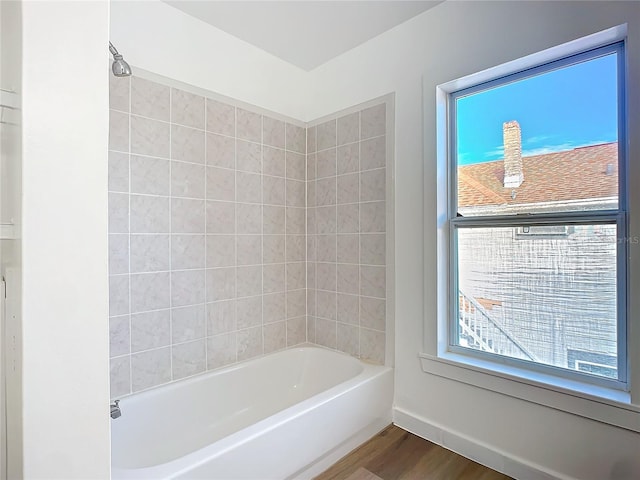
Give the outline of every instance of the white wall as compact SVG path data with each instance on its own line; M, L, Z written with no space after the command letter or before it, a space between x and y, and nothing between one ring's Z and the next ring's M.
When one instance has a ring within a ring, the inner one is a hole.
M107 1L77 2L27 2L23 3L23 372L24 478L92 479L109 477L110 467L109 451L107 209L108 85L107 73L109 5Z
M118 50L131 65L211 91L295 118L304 120L304 106L306 102L306 90L307 72L178 10L158 0L143 1L111 1L111 40Z
M436 130L435 89L437 85L628 21L629 95L629 130L632 179L640 177L640 167L632 161L640 155L640 119L636 105L640 105L640 9L636 2L446 2L311 72L311 89L308 93L307 118L315 118L389 92L396 93L396 374L396 407L416 419L415 425L435 425L565 478L588 479L638 478L640 474L640 434L424 373L417 356L423 349L423 324L425 317L432 332L436 317ZM632 285L640 285L638 251L631 251ZM640 207L639 192L631 192L631 204ZM638 233L638 221L635 216L631 222L632 235ZM639 365L639 352L633 352L632 364ZM639 312L638 299L632 299L632 311Z

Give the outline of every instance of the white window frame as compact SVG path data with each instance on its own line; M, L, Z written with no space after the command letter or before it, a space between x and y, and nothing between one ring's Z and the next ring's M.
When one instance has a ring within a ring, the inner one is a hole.
M423 353L419 354L422 368L424 372L547 406L635 431L640 433L640 390L637 385L628 390L615 388L610 384L589 383L582 380L582 373L575 378L554 372L530 368L530 361L525 367L509 362L495 361L494 354L488 358L451 351L449 343L452 303L450 296L452 290L450 261L451 241L451 184L449 157L451 146L449 135L449 97L451 93L568 57L625 40L628 28L625 24L555 47L437 86L436 90L437 156L437 285L437 319L425 318ZM625 357L625 378L638 378L638 373L629 371L630 352L640 344L626 339L623 344L627 349ZM626 138L625 98L619 98L622 109L619 138ZM548 215L544 223L570 224L564 214L561 219ZM620 140L621 158L626 157L626 145ZM626 215L617 223L626 226ZM622 306L625 314L628 310L627 299ZM505 219L505 225L514 226L510 219ZM432 284L427 281L424 288L434 288ZM632 318L630 314L626 321L627 328ZM519 226L528 223L518 219ZM624 253L624 265L628 256ZM626 277L623 285L629 285Z

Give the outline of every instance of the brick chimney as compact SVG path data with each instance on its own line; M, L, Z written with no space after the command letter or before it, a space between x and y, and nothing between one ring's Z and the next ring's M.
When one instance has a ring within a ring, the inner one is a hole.
M524 180L522 160L521 131L518 121L513 120L503 123L504 160L504 175L503 184L505 188L515 188L520 186Z

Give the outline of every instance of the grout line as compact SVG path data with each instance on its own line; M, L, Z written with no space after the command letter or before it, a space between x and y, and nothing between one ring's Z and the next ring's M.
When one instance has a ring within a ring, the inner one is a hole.
M127 234L128 238L128 265L127 269L128 281L128 293L129 297L128 301L129 323L129 393L133 393L133 373L131 353L132 351L132 334L131 305L132 299L131 276L131 203L131 151L131 113L130 115L132 99L132 81L131 76L127 77L129 97L129 112L127 113L128 131L128 188L128 222L129 226Z
M170 354L170 381L174 381L173 356L173 290L172 251L172 235L171 235L173 228L172 222L173 206L172 198L173 188L173 180L172 176L173 172L173 165L171 159L169 163L169 247L169 303L170 307L169 312L169 332ZM169 118L170 122L172 118L173 100L173 95L174 88L169 88ZM173 154L171 146L172 146L172 133L171 122L169 124L169 157L172 158Z

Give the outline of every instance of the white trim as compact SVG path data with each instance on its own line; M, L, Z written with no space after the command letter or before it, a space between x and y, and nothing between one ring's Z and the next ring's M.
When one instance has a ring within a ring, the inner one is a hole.
M414 434L483 465L517 479L522 480L579 480L572 477L566 476L537 464L533 464L521 458L510 455L503 451L493 448L485 443L457 432L400 408L394 406L393 413L393 421L395 425Z

